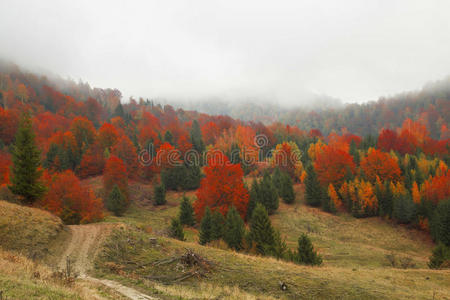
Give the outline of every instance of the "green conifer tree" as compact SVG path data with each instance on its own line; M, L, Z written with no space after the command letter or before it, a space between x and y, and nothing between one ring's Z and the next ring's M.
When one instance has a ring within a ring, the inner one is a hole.
M222 214L217 210L216 210L212 213L211 222L211 240L218 240L222 238L223 236L225 220Z
M166 192L165 187L163 183L159 184L161 185L155 185L154 189L154 193L155 205L162 205L166 203L166 197L165 199Z
M197 120L194 120L191 127L190 136L191 142L193 146L193 150L194 148L200 155L205 150L205 146L203 141L202 136L201 130L199 124Z
M108 210L114 213L114 215L118 216L122 216L123 214L126 210L127 206L127 202L126 198L120 190L118 186L116 185L115 184L113 188L107 197L106 200L106 205L105 205Z
M12 148L12 158L13 164L11 170L11 185L8 186L11 192L21 197L24 204L31 204L43 196L45 192L45 186L39 181L43 171L39 170L40 164L40 152L35 143L35 135L32 127L32 123L28 113L24 113L17 131L14 144Z
M179 219L181 223L181 224L185 225L192 226L195 224L194 211L192 206L189 200L189 198L184 195L180 206Z
M259 198L261 203L265 206L269 214L273 214L278 208L279 204L279 199L277 190L273 184L270 175L266 172L264 175L262 180L259 186L259 190L260 194Z
M317 178L317 176L313 166L309 164L306 169L305 187L306 193L306 203L312 206L316 207L320 206L322 201L321 200L323 196L323 192L319 182Z
M294 203L295 199L295 195L293 187L292 179L291 178L287 173L283 173L281 176L281 186L280 190L281 194L280 195L285 203L290 204Z
M258 202L260 202L259 197L259 184L257 180L255 178L252 183L252 185L249 192L249 200L247 208L246 216L246 220L250 220L252 215L252 213Z
M206 207L204 216L203 217L201 221L200 227L199 240L200 245L204 245L210 242L211 242L212 228L212 216L211 211L209 207Z
M250 223L250 236L251 240L255 245L258 252L263 255L270 254L271 250L276 242L274 237L275 233L268 215L267 211L264 206L259 202L254 209Z
M294 256L294 262L301 264L312 265L319 265L322 263L322 259L320 255L319 255L314 251L313 246L310 239L309 238L306 234L302 234L299 238L298 243L298 248L297 252Z
M170 230L170 235L171 237L179 240L184 241L185 239L183 228L181 223L179 219L177 218L172 218Z
M242 242L245 234L244 222L237 211L233 205L228 211L226 218L224 234L224 239L228 246L232 249L238 251L243 248Z

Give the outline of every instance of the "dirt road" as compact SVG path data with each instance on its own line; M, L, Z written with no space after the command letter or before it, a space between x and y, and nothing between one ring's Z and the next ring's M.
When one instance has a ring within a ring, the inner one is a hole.
M96 283L100 283L133 300L145 300L158 299L144 294L134 289L124 286L117 282L111 280L94 278L87 275L87 271L92 267L92 260L95 256L104 237L110 232L111 226L106 224L91 224L89 225L75 225L69 226L71 233L71 238L58 264L59 269L65 269L67 257L69 257L74 271L78 273L80 278Z

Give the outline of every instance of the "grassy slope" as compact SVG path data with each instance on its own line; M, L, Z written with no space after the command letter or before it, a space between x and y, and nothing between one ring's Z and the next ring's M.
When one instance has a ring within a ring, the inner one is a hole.
M54 271L41 262L46 262L58 256L64 248L64 244L69 234L60 219L43 210L13 204L0 200L0 289L3 293L4 298L12 299L98 299L97 297L93 298L93 294L101 296L105 299L118 299L115 293L104 287L87 282L78 282L67 285L52 277ZM32 260L26 256L37 259Z
M396 299L407 298L430 299L435 292L435 299L450 299L443 296L450 294L450 271L431 271L425 266L433 246L426 234L386 222L377 218L356 219L346 214L331 215L303 205L301 197L302 193L300 186L296 186L298 198L295 205L280 204L280 209L271 217L274 225L281 230L291 248L295 248L297 239L301 232L308 232L315 246L324 257L324 266L317 268L305 267L279 261L269 258L260 258L197 245L197 230L187 229L187 244L169 239L162 239L166 246L163 252L140 253L134 258L138 261L149 261L181 251L185 247L189 247L213 261L217 262L220 267L210 278L199 283L192 280L182 284L165 286L165 292L174 295L181 295L188 290L201 291L201 284L209 284L212 291L222 285L233 290L237 285L239 293L250 293L258 296L267 295L278 297L287 296L278 289L278 280L286 280L291 286L289 297L298 296L304 298L387 298ZM175 216L178 211L177 205L182 193L168 192L168 205L156 208L134 202L123 218L108 217L107 221L119 221L137 226L147 232L159 233L167 228L171 217ZM388 266L387 254L393 254L399 258L409 256L418 267L414 269L395 269ZM145 283L153 288L161 290L161 286L156 283ZM138 275L145 275L145 269L136 270ZM191 297L195 292L185 294L186 299ZM134 270L129 270L128 274L133 274ZM220 289L216 293L225 293ZM169 286L172 290L167 292ZM192 192L187 196L193 196Z

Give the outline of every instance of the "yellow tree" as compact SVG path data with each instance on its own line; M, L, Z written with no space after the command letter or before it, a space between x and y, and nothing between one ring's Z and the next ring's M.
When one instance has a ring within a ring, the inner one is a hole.
M328 189L328 195L333 202L336 209L338 209L342 208L343 205L341 200L338 195L333 185L330 182Z

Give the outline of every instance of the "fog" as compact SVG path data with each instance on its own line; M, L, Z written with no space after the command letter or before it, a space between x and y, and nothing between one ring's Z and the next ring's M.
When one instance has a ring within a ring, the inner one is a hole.
M126 96L173 99L188 102L208 98L234 100L251 99L293 105L308 103L314 95L326 95L348 102L363 102L407 90L418 89L428 81L440 79L450 74L450 1L322 1L122 1L11 1L1 0L0 5L0 56L32 70L43 70L78 80L88 81L92 86L118 88Z

